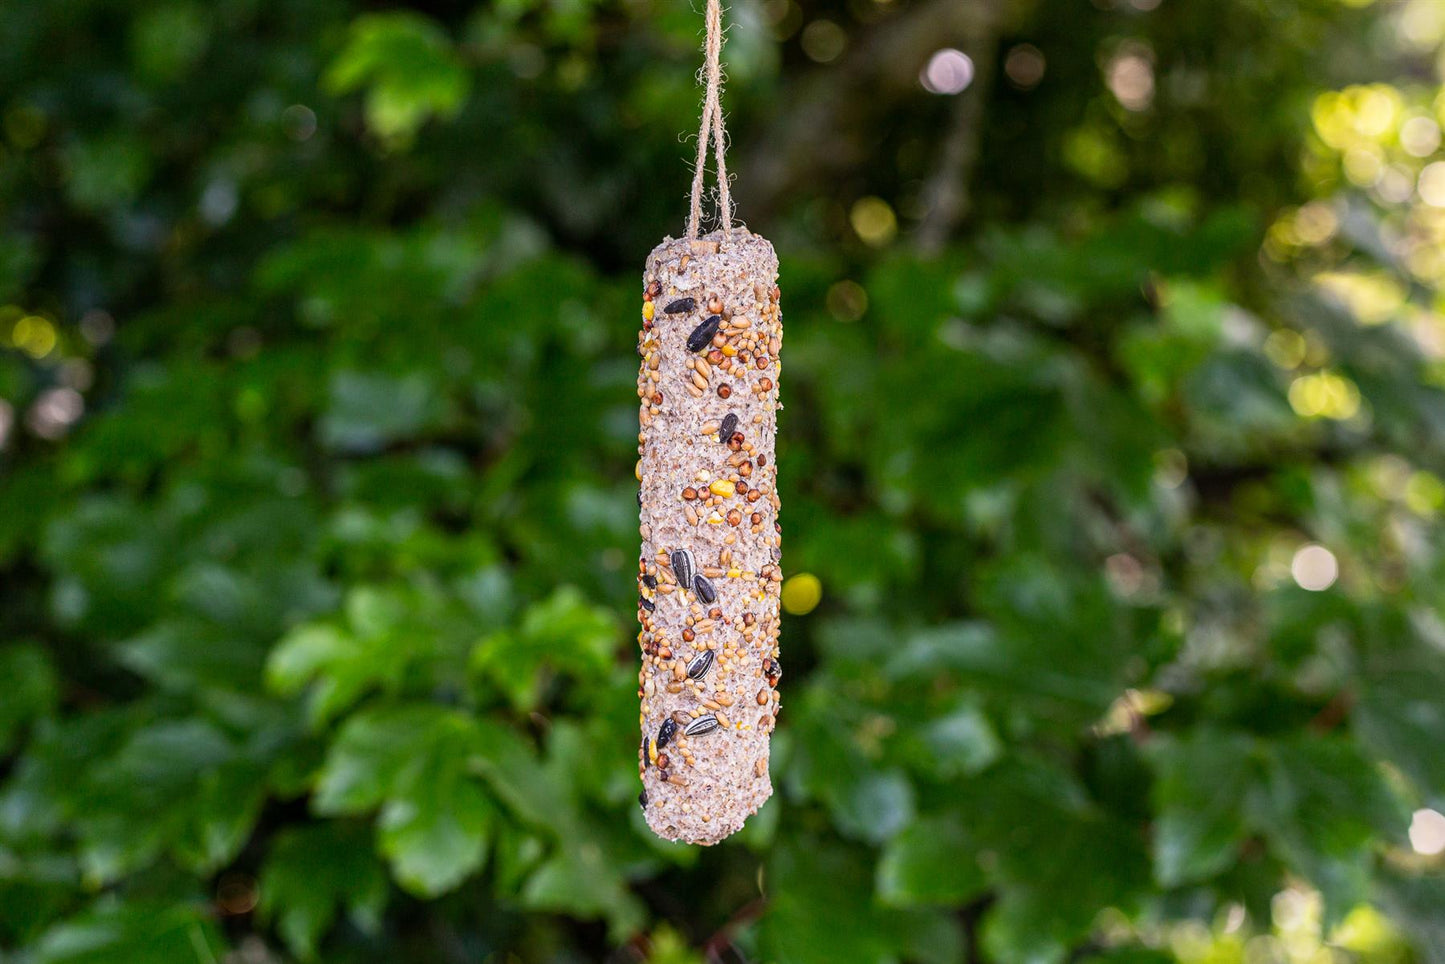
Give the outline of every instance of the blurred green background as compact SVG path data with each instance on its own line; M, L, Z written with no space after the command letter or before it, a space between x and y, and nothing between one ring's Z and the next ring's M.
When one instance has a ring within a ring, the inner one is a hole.
M708 851L663 844L646 831L635 801L635 337L644 254L683 222L698 98L700 0L436 0L406 8L347 0L9 0L0 7L0 953L5 964L656 962L1075 964L1445 963L1445 361L1445 107L1440 0L731 0L727 92L738 213L780 248L788 342L779 458L785 535L784 709L773 762L778 794L739 837Z

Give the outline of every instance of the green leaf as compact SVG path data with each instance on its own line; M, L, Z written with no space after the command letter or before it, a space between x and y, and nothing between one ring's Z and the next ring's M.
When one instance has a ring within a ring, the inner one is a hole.
M33 957L36 964L176 964L183 961L216 964L221 959L222 945L211 921L200 903L159 904L141 899L122 903L104 899L88 910L57 924L43 935L34 948Z
M1323 892L1326 924L1337 923L1354 905L1367 900L1373 849L1376 839L1404 843L1410 812L1388 786L1377 768L1353 742L1340 737L1295 736L1266 745L1266 779L1249 801L1251 818L1286 862Z
M432 19L410 11L361 15L353 22L345 48L339 53L326 74L326 87L334 93L344 93L367 86L366 111L369 125L385 142L406 142L429 117L451 118L462 108L470 85L469 77L444 31Z
M390 798L380 816L379 849L390 862L398 882L409 891L420 896L434 896L452 889L483 864L494 805L469 770L470 761L464 748L455 754L432 753L412 776L408 792Z
M1172 887L1204 879L1231 867L1247 832L1242 807L1251 782L1257 777L1253 742L1247 735L1203 730L1180 737L1162 737L1150 743L1149 756L1158 775L1152 795L1157 814L1154 828L1153 851L1155 875L1163 886Z
M430 897L452 889L483 864L492 805L474 776L475 758L488 752L484 729L465 714L436 705L414 704L364 711L349 719L334 742L317 783L314 805L318 813L329 815L362 813L381 806L378 843L399 883L413 893Z
M536 708L554 674L571 674L586 684L607 674L618 639L616 621L609 611L589 604L577 588L568 586L556 589L548 598L527 608L518 629L501 631L484 638L471 652L470 667L500 687L515 708L525 710Z
M1445 877L1439 874L1414 876L1392 873L1382 877L1379 889L1384 907L1412 939L1424 964L1445 964L1445 918L1440 911L1445 905Z
M1374 645L1364 654L1362 672L1364 686L1350 720L1364 742L1402 768L1424 793L1445 797L1445 753L1438 752L1439 735L1445 732L1445 703L1439 696L1445 689L1445 655L1412 634L1403 634L1405 638Z
M5 681L5 697L0 702L0 757L7 753L23 727L51 711L56 701L57 685L55 673L48 658L40 647L26 644L0 647L0 679Z
M911 824L886 845L877 868L877 888L880 899L887 904L900 907L955 904L964 902L980 893L987 885L986 877L977 860L977 846L965 829L963 815L955 812L921 818Z
M375 931L388 893L385 872L375 858L364 830L353 822L331 821L310 826L295 827L280 834L273 842L260 875L261 913L276 924L280 933L293 952L304 959L312 959L339 911L344 910L366 931Z
M769 861L766 883L769 904L760 925L759 940L767 959L800 964L861 964L899 960L906 942L903 935L911 918L907 913L875 904L869 861L856 848L836 843L825 844L817 837L801 837L782 842Z

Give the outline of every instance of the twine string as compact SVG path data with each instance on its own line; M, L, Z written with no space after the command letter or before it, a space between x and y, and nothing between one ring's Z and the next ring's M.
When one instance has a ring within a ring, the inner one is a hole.
M719 216L724 236L730 236L732 225L732 205L726 163L726 136L721 105L722 72L720 58L723 37L721 11L721 0L707 0L706 16L705 62L701 74L705 88L691 196L690 213L688 223L688 239L695 240L698 236L702 213L702 199L706 168L707 149L710 135L713 144L719 187Z

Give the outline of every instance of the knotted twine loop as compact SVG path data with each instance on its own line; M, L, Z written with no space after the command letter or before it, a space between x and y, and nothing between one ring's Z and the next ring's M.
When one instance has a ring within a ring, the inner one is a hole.
M723 42L720 0L707 0L706 19L705 63L701 73L706 89L699 133L687 234L689 240L697 240L702 212L702 200L708 139L712 135L719 187L719 217L725 238L730 236L732 225L732 206L729 181L725 163L726 139L721 102L722 75L720 55Z

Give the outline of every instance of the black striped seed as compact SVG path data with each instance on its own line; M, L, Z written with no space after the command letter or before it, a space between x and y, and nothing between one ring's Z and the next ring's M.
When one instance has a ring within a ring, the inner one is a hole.
M713 730L720 726L716 716L709 714L700 717L692 721L684 730L685 735L690 737L704 734Z
M701 680L706 676L714 661L714 654L712 650L704 650L701 654L694 658L687 667L687 675L694 680Z
M716 600L717 595L715 589L709 580L700 573L694 576L693 587L698 595L705 603L710 604Z

